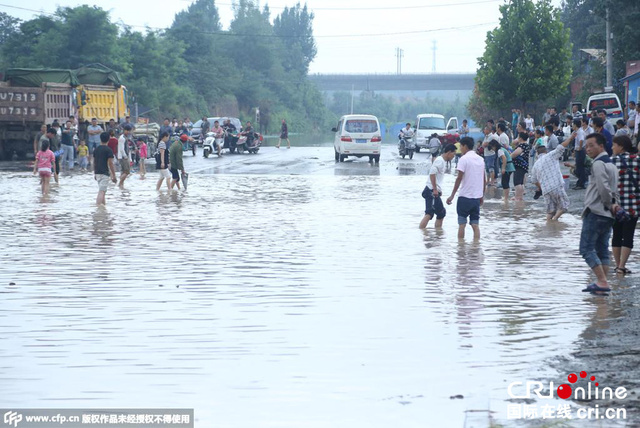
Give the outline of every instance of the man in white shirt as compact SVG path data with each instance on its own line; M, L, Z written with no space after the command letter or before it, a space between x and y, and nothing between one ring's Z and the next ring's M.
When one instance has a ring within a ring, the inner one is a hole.
M636 103L633 101L629 101L627 109L627 124L630 130L633 130L635 126L636 114L637 114L636 109Z
M510 147L509 138L506 132L506 127L505 123L500 122L497 126L497 130L498 140L501 146L507 149L511 148Z
M468 217L474 234L474 240L480 240L480 234L479 222L480 214L480 208L483 203L484 195L484 190L486 187L486 179L483 159L474 152L474 140L468 136L460 140L462 155L457 165L458 175L453 190L450 196L447 200L447 204L451 205L456 192L460 189L460 194L458 198L457 205L458 222L459 226L458 235L458 239L464 239L466 226Z
M133 128L129 125L125 125L123 128L123 134L119 137L118 142L118 148L116 156L120 164L121 168L121 174L119 183L119 187L122 189L125 180L130 173L130 162L129 157L127 151L127 146L130 135Z
M434 159L431 166L428 180L425 188L421 194L425 200L426 206L425 215L420 223L420 229L425 229L431 219L435 214L436 218L435 227L441 229L443 221L446 214L446 210L442 202L442 181L443 181L447 163L451 161L455 156L456 148L454 144L450 144L445 147L442 155Z

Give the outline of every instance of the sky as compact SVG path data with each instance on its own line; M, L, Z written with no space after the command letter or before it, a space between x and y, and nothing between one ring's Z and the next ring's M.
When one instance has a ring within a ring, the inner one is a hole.
M505 0L342 0L307 0L307 6L316 14L313 25L318 51L317 55L310 67L310 73L397 73L396 47L402 49L402 73L428 73L434 71L433 48L434 40L436 45L435 72L460 73L476 72L478 58L483 54L487 31L497 27L499 20L499 7ZM0 10L25 21L39 14L21 7L46 13L55 11L58 6L74 7L83 4L95 5L110 11L112 21L134 26L134 30L144 31L144 26L163 27L171 26L175 13L188 7L192 0L171 0L160 3L156 0L102 0L86 1L64 0L58 1L32 0L28 2L13 0L0 0ZM227 28L233 17L232 0L216 0L223 27ZM268 2L261 0L260 5L269 4L273 18L285 7L295 6L296 0L275 0ZM552 0L553 5L559 6L561 0Z

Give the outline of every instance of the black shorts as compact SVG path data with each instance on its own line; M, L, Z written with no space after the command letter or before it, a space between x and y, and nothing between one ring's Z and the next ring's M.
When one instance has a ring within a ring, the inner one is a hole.
M440 197L434 198L432 189L427 186L422 192L422 196L425 200L425 215L429 215L433 218L435 213L436 219L443 219L446 215L446 210L444 206L441 198L442 194L440 191L439 196Z
M516 169L514 173L514 185L516 186L525 184L524 183L524 179L527 173L528 172L524 169L519 167L514 168Z
M510 190L510 180L512 172L504 172L506 173L502 174L501 181L502 189L508 190L509 188Z
M178 169L172 168L171 167L170 171L172 175L172 179L178 181L179 183L180 179L180 175Z

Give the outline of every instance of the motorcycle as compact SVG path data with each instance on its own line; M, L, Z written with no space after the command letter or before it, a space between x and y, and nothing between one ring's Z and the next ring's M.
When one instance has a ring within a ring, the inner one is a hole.
M221 151L224 142L224 138L216 138L214 132L208 132L204 140L203 145L203 154L206 159L209 155L215 152L217 153L219 147Z
M408 155L411 160L414 154L415 146L413 142L413 138L411 136L401 135L400 134L399 139L398 147L399 155L404 159Z
M262 142L263 137L260 133L253 132L252 135L244 134L240 134L237 141L235 145L238 152L241 153L247 151L254 154L258 152Z

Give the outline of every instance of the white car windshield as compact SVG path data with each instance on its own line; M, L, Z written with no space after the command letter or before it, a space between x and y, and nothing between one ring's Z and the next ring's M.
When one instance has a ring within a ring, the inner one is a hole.
M444 118L432 117L426 117L424 118L420 118L418 126L418 129L423 130L427 129L438 130L445 130L445 125Z

